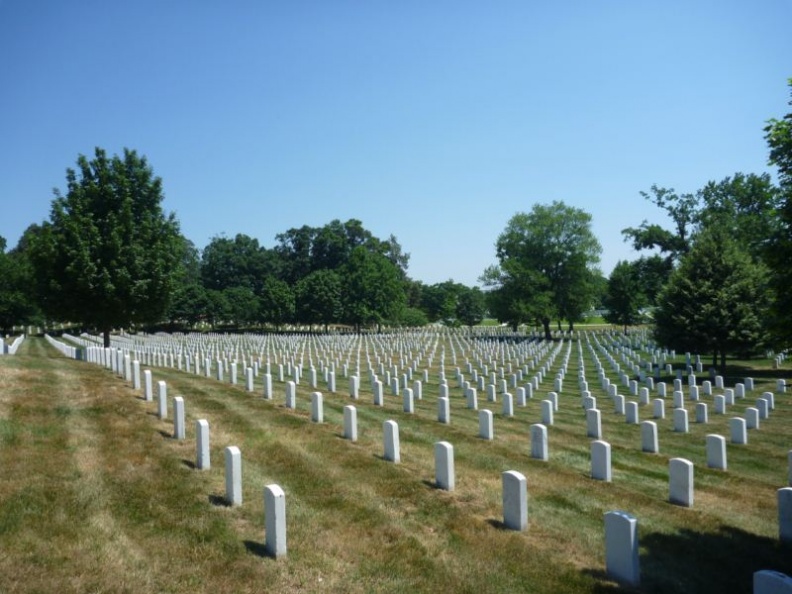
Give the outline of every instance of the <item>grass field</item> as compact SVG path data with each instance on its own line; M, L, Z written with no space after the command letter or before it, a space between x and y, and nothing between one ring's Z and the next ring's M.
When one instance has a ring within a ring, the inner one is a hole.
M723 416L710 411L709 425L696 424L691 405L689 434L673 433L670 415L659 422L660 455L640 452L640 427L626 424L590 376L588 384L602 411L603 438L612 445L613 483L590 480L589 440L575 380L580 363L574 346L554 426L548 428L550 461L530 459L529 426L540 421L540 397L553 387L545 380L536 397L510 419L500 416L501 406L479 393L479 406L495 413L495 440L478 439L478 413L468 410L450 372L452 424L438 424L436 369L413 416L402 413L402 398L387 394L385 407L375 407L365 380L357 406L359 439L355 444L342 437L343 407L349 403L346 380L339 377L338 394L325 393L324 424L310 421L310 388L300 385L296 411L283 407L283 384L275 382L275 399L267 401L257 392L176 370L154 368L154 379L167 381L169 396L183 395L188 419L186 441L174 441L172 421L158 419L155 405L107 369L63 358L41 338L26 339L16 356L0 358L0 592L605 592L622 590L604 575L603 513L619 508L638 517L643 592L750 592L753 571L769 568L792 575L792 546L778 542L776 490L788 484L787 452L792 448L792 394L776 395L776 408L744 446L728 445L728 472L706 469L704 442L710 432L728 436L728 418L741 414L786 371L733 366L732 373L756 376L757 388ZM264 555L263 487L278 483L287 495L288 556L277 561ZM518 470L528 478L529 526L523 533L503 529L501 472ZM695 506L689 509L668 504L668 459L681 456L695 463ZM231 444L241 448L244 501L239 508L224 505L223 449ZM456 490L450 493L434 488L434 442L450 441L455 449ZM195 470L195 420L202 418L210 420L212 469ZM383 461L382 423L391 418L400 424L401 464ZM650 407L640 407L641 421L650 418ZM589 375L593 367L587 351L583 360Z

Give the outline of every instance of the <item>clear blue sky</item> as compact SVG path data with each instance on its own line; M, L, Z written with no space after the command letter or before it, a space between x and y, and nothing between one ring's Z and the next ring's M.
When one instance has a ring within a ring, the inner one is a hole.
M381 239L393 233L411 256L409 275L430 284L450 279L472 285L494 258L494 243L511 215L557 199L593 214L593 229L603 246L601 268L607 275L618 260L637 258L619 231L664 215L638 194L655 183L687 193L737 172L770 172L762 129L766 120L789 111L787 80L792 74L792 0L579 1L353 0L214 1L0 0L0 233L13 248L26 226L48 219L53 187L65 188L65 170L97 146L118 154L127 146L146 156L165 187L164 209L176 212L184 234L202 249L214 235L245 233L272 248L277 234L290 228L356 218Z

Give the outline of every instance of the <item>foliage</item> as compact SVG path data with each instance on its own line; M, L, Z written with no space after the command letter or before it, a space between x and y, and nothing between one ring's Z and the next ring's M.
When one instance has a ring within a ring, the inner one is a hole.
M171 303L168 309L168 318L172 324L185 323L191 328L202 320L206 318L211 307L212 301L201 283L193 282L181 284L175 289Z
M605 320L612 324L623 326L626 333L627 326L635 325L641 322L641 309L646 305L647 301L642 289L640 279L638 275L638 269L625 261L619 261L609 277L606 295L603 304L607 311L604 316Z
M401 326L409 327L413 328L426 326L429 322L425 312L420 309L413 307L405 307L400 314L399 322Z
M0 330L5 334L9 334L14 326L23 325L31 321L36 313L35 305L29 297L30 287L30 272L26 260L20 252L5 253L6 240L0 236Z
M110 329L138 323L157 322L163 317L175 284L184 245L175 216L164 214L160 204L163 199L161 178L155 177L145 158L126 148L122 157L108 158L104 150L96 148L93 160L80 155L77 162L78 170L67 169L67 190L64 196L56 189L50 217L33 239L30 249L41 306L52 317L81 323L101 330L108 347Z
M397 320L406 300L400 272L397 266L384 255L369 251L361 245L353 249L348 264L344 267L343 276L345 280L344 303L344 316L347 321L357 327L373 324L380 326L384 323Z
M295 312L295 294L291 287L285 282L272 276L265 277L259 301L259 317L263 322L273 324L279 329L283 324L291 322L294 318Z
M299 281L295 288L297 318L303 323L311 325L318 324L328 325L340 321L343 312L342 307L342 301L341 278L338 273L332 270L317 270Z
M792 341L792 270L792 260L792 112L788 112L782 119L770 119L765 129L765 138L770 149L770 163L777 167L779 181L781 188L781 203L778 210L778 227L770 240L767 261L773 272L773 285L776 291L773 331L781 346L788 346ZM791 92L792 90L792 79L788 80Z
M486 314L486 300L484 295L478 287L466 288L459 296L456 308L456 317L461 323L470 327L481 323Z
M655 306L659 295L662 289L669 277L673 269L673 265L670 260L656 254L651 256L643 256L630 263L636 277L638 285L638 289L645 297L648 305Z
M203 283L207 289L222 290L240 286L249 288L258 295L262 292L264 280L276 269L275 256L259 245L258 240L243 234L238 234L232 239L222 236L215 236L203 250L200 269Z
M703 354L712 353L714 365L720 356L720 366L725 368L727 353L752 353L763 346L764 325L771 296L767 289L767 272L764 266L753 262L747 251L740 248L727 229L715 226L707 229L697 236L693 247L674 272L662 293L655 313L656 337L659 343L666 347Z
M536 204L529 213L518 213L511 218L496 243L496 254L500 265L488 268L482 277L483 283L493 289L490 299L492 310L499 320L516 325L530 320L543 324L546 336L550 338L550 321L566 319L571 327L591 305L596 295L597 265L602 248L591 230L591 215L579 209L555 201L549 205Z
M250 326L259 318L259 302L255 294L251 288L243 286L226 287L222 292L226 305L224 321L231 322L238 328Z

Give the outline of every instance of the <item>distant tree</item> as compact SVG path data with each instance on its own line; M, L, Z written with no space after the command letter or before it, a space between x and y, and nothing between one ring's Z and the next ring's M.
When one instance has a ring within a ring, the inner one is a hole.
M609 277L607 292L603 304L607 310L604 317L609 323L622 326L625 333L628 326L639 324L641 320L641 309L647 304L647 300L643 292L637 268L625 261L619 261Z
M213 328L223 323L227 323L233 320L233 313L224 290L206 289L206 295L209 307L206 311L206 319Z
M281 262L281 279L292 285L309 274L314 269L312 261L312 248L317 229L305 225L297 229L290 229L283 233L276 235L276 239L279 243L274 249Z
M726 228L710 227L697 236L691 249L671 276L659 299L659 304L654 314L656 339L665 347L704 354L712 353L714 366L725 368L728 353L750 353L762 347L764 338L764 324L770 300L770 294L767 288L767 272L764 266L753 262L747 251L739 247Z
M244 286L237 286L224 289L222 293L225 299L227 306L226 314L227 318L226 321L232 321L236 327L248 327L252 325L256 322L259 316L259 301L252 289Z
M427 316L421 309L413 307L405 307L401 313L399 321L400 325L407 327L413 328L426 326L429 322Z
M456 312L459 296L467 287L451 280L423 287L421 301L421 308L426 314L429 321L434 322L440 321L446 324L451 324L455 322L457 313Z
M398 267L382 254L370 252L362 246L358 246L352 251L349 261L343 271L344 285L344 318L357 328L366 325L376 324L379 329L384 323L397 321L405 302L405 298L401 275Z
M244 234L237 234L233 239L222 236L213 237L209 244L203 250L200 269L203 284L207 289L222 290L240 286L250 288L255 294L260 295L262 291L265 279L276 272L275 255L259 245L258 240Z
M97 328L103 335L105 346L109 346L111 328L133 324L158 322L164 315L175 283L183 246L178 224L173 214L166 216L160 206L163 199L161 178L155 177L145 158L126 148L122 157L108 158L104 150L97 148L92 161L81 155L77 159L78 170L67 169L67 190L64 196L56 189L50 217L35 236L29 249L38 287L38 295L42 308L52 317Z
M332 270L317 270L299 281L295 287L297 319L301 322L310 326L317 324L323 324L326 331L329 324L340 321L343 311L341 279L338 273Z
M180 285L174 292L170 306L168 309L168 320L174 325L181 323L186 323L191 329L201 321L209 318L210 311L212 307L212 302L203 286L196 282Z
M601 246L591 230L591 214L556 201L548 205L535 204L530 213L518 213L511 218L496 243L496 254L500 265L488 268L482 277L484 284L494 290L490 297L494 312L501 321L507 321L514 326L525 321L536 321L542 325L547 339L551 338L550 325L552 320L566 319L571 325L594 299L596 292L596 265L599 261Z
M770 240L766 260L773 273L772 280L776 296L773 308L774 317L772 331L780 345L787 346L792 342L792 281L792 208L792 111L779 119L770 119L765 129L765 138L770 149L770 163L777 168L781 195L781 201L777 214L778 227ZM787 81L792 95L792 77Z
M295 312L295 294L291 287L285 282L272 276L265 277L259 301L259 316L262 321L274 325L279 331L281 326L294 320Z
M460 293L456 306L456 318L464 325L471 327L481 323L486 315L486 300L484 295L478 287L469 288L465 287L465 290Z
M633 269L640 291L646 299L648 305L653 306L657 304L658 297L662 289L669 277L673 269L673 263L668 259L656 254L651 256L643 256L631 262L630 265Z
M5 253L6 240L0 236L0 331L5 334L9 334L14 326L28 324L36 313L36 308L30 293L30 274L26 266L26 262L19 253Z

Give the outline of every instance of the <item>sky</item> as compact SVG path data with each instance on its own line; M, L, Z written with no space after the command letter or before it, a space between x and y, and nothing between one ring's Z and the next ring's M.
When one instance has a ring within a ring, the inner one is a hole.
M176 214L183 234L202 249L216 236L250 235L266 247L276 246L275 236L291 228L357 219L378 238L394 235L410 257L408 275L429 285L451 279L472 286L495 259L495 241L513 215L557 200L592 214L592 229L603 247L600 268L607 276L618 261L638 258L620 232L645 220L666 224L664 213L640 195L654 184L688 193L738 172L772 174L763 129L767 119L789 112L787 79L792 77L792 0L533 1L385 0L182 0L125 2L104 0L0 0L0 233L13 248L28 225L48 220L54 188L66 188L66 170L98 146L115 155L130 147L145 156L164 187L163 209Z

